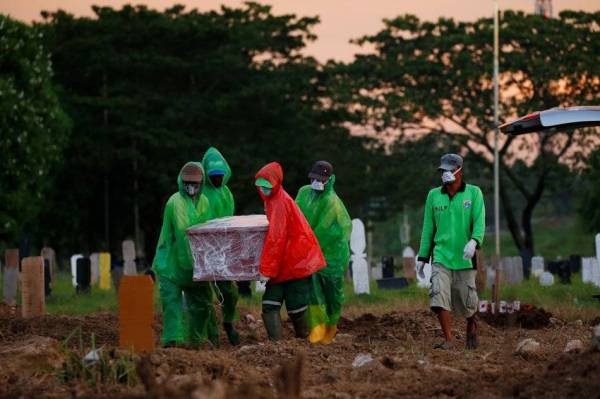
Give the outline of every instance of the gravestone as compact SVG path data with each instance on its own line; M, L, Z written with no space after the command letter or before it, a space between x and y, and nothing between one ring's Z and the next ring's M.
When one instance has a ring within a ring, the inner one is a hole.
M124 275L129 276L137 275L136 265L135 260L136 259L135 246L134 242L131 240L126 240L122 242L123 262L124 262L123 273Z
M416 260L414 255L414 251L411 250L411 251L413 255L409 257L404 256L404 252L403 255L402 263L403 267L403 276L407 279L411 281L417 280L416 279ZM410 247L407 248L410 249Z
M44 290L46 298L51 296L51 283L52 279L51 274L50 264L49 260L42 257L43 258L44 266Z
M571 272L571 274L581 273L582 263L582 257L579 255L574 254L576 255L570 255L569 257L569 261Z
M109 253L99 253L99 288L102 290L110 290L111 286L111 257Z
M49 247L43 247L41 250L41 256L46 260L48 260L50 272L50 280L52 285L52 282L56 281L56 277L57 269L58 266L56 262L56 254L53 248Z
M540 275L539 279L540 285L543 286L552 286L554 283L554 276L549 272L544 272Z
M569 260L558 260L554 261L548 262L548 271L553 274L557 275L559 278L561 283L566 284L570 284L571 272L571 266Z
M99 253L93 253L90 255L91 273L91 285L97 285L99 282L100 269L99 264Z
M154 285L151 277L147 275L140 275L138 276L123 276L120 282L119 297L119 342L122 349L132 350L137 353L154 351L155 346L155 336L153 327L154 319L153 288Z
M502 273L503 281L508 284L520 284L523 280L523 268L522 261L521 257L518 256L514 257L505 257L501 259L501 269Z
M77 260L83 257L83 255L81 254L76 254L72 256L71 256L70 260L72 279L72 283L73 287L77 287Z
M599 264L600 266L600 233L599 233L595 236L595 240L596 258L597 264Z
M366 249L366 239L364 225L360 219L352 219L352 230L350 244L352 252L351 258L352 262L353 284L355 294L370 294L369 279L369 269L366 257L365 249Z
M3 282L4 303L11 306L16 306L16 299L19 275L19 249L6 249L5 254L5 258Z
M77 283L76 292L80 294L90 292L91 274L91 263L89 258L85 257L77 258Z
M538 278L544 271L544 258L540 256L534 256L536 257L532 257L531 264L531 275L536 278Z
M383 278L393 278L395 273L394 266L394 258L390 256L383 256L381 259Z
M42 256L30 257L24 258L22 262L21 285L22 300L21 307L23 318L42 316L45 314L44 270L44 262Z
M415 253L413 249L409 246L408 246L404 248L402 256L404 257L402 258L413 258L415 257Z
M380 262L376 264L376 265L372 267L371 272L371 279L373 279L375 280L383 278L383 266L381 262Z
M584 283L590 283L593 281L592 278L592 272L593 274L592 265L590 261L590 260L595 258L589 258L585 257L587 258L582 258L582 270L581 275L583 284Z
M589 283L594 285L600 288L600 267L595 257L588 258L583 258L582 269L582 281L585 283Z

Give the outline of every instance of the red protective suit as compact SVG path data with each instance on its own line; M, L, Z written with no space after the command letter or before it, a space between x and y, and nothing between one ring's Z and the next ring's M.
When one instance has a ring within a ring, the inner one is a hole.
M260 265L260 273L270 278L270 282L277 284L285 281L304 278L325 267L326 263L317 240L309 224L295 202L282 187L283 173L281 165L276 162L272 162L260 169L255 178L261 177L269 181L273 186L269 196L264 195L259 188L259 194L265 203L266 213L269 223L269 229L264 243Z

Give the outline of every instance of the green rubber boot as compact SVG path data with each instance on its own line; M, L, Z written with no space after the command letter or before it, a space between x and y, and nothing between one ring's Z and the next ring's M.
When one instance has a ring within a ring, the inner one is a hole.
M270 312L264 313L263 312L262 317L267 333L269 337L272 341L276 341L281 340L282 335L282 331L281 316L279 311L274 311Z
M294 329L296 338L307 338L309 334L308 316L306 310L298 313L289 313L289 316L292 322Z

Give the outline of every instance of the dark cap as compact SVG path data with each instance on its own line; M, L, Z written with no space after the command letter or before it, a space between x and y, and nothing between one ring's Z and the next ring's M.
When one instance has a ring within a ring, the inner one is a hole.
M463 158L456 154L449 153L449 154L442 155L440 165L437 170L453 171L463 166Z
M309 178L325 182L332 174L333 172L333 166L329 162L325 161L317 161L312 167L310 172L308 175Z

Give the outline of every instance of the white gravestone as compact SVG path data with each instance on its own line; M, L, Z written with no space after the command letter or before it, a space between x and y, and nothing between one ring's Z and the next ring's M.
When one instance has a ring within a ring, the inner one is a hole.
M415 257L415 253L413 249L409 246L407 246L403 251L403 255L402 253L403 258L411 258Z
M370 294L369 279L369 269L365 251L366 247L365 230L364 225L360 219L352 219L352 230L350 244L352 252L351 256L353 277L354 292L357 294Z
M95 285L98 284L99 280L100 271L99 264L99 253L93 253L90 255L91 271L91 285Z
M77 287L77 261L79 258L83 258L83 254L76 254L72 256L71 255L70 261L72 277L72 283L73 287Z
M582 279L584 283L590 283L600 288L600 267L596 258L583 258L582 267Z
M596 257L596 271L600 265L600 233L598 233L595 237ZM599 286L600 284L600 275L597 275L596 279L594 280L596 285Z
M554 276L549 272L544 272L540 275L539 279L540 285L543 286L552 286L554 283Z
M136 265L135 260L136 256L135 249L135 243L131 240L126 240L122 242L122 247L124 266L123 271L124 275L137 275Z
M540 276L544 271L544 258L540 256L536 256L531 258L531 275L536 278Z

